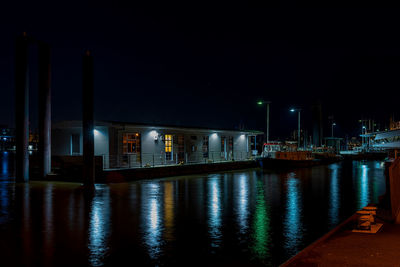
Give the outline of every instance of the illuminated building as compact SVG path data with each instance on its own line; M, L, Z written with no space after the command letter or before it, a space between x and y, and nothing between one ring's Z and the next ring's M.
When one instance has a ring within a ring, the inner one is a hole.
M256 136L264 133L257 131L211 129L203 128L151 125L114 122L97 122L94 129L95 151L95 156L103 156L103 167L108 168L131 168L178 164L204 163L250 159L256 153ZM52 155L57 156L82 156L82 130L80 121L65 121L53 124L52 137Z

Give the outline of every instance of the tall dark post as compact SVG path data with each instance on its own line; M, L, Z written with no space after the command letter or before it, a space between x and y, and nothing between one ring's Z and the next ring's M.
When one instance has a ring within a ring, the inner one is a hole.
M86 51L85 55L83 57L83 75L82 79L83 83L82 88L82 94L83 128L83 161L84 165L83 170L83 176L85 185L90 186L94 186L95 176L94 146L94 101L93 96L94 92L93 69L93 59L91 55L90 56L90 51Z
M51 70L50 69L50 48L48 44L43 43L39 43L38 51L39 55L38 86L39 97L38 95L39 105L39 152L40 176L45 177L51 172L51 100L50 77Z
M16 129L16 182L25 182L29 181L29 155L28 151L29 139L29 81L28 58L28 39L25 32L22 37L17 37L16 44L15 91L15 109L16 119L15 123Z

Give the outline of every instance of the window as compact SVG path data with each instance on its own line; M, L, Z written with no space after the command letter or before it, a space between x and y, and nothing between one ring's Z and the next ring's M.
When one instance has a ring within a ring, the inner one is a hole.
M80 154L80 135L78 134L72 134L71 137L71 154L73 155Z
M203 136L203 147L202 145L203 156L204 158L208 158L209 157L208 153L209 147L209 137L207 136Z
M166 160L171 160L172 158L172 135L165 135L165 146Z
M256 137L255 136L251 136L250 140L251 144L250 143L251 150L256 150Z
M233 137L231 136L230 135L228 139L229 151L232 152L233 152Z
M140 154L140 134L138 133L127 133L123 135L123 153L126 154L133 154L135 153Z
M225 136L222 136L221 139L221 152L225 152Z

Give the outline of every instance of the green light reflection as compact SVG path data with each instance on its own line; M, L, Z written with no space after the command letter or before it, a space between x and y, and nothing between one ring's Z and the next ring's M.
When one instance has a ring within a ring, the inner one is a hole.
M258 179L256 189L257 187L257 194L255 212L253 226L253 233L254 243L252 247L253 254L260 259L265 259L268 254L268 245L270 241L270 225L269 208L266 204L264 194L264 190L262 181Z

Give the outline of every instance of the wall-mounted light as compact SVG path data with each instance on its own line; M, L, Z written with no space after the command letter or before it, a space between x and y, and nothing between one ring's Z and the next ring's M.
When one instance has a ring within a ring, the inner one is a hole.
M150 131L149 135L155 139L153 140L158 140L158 135L157 131L153 130L151 131Z
M218 137L217 133L213 133L212 135L211 133L211 138L213 138L213 139Z

